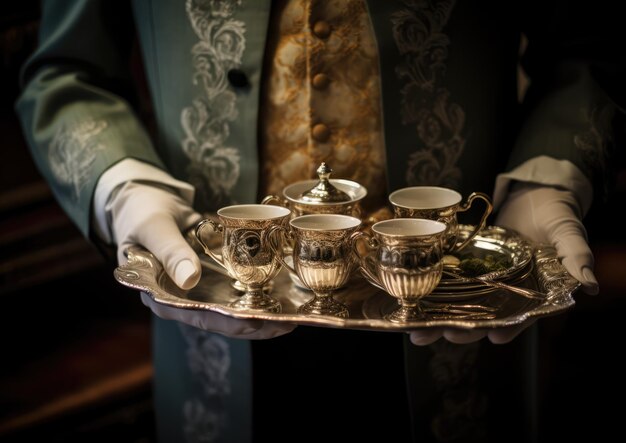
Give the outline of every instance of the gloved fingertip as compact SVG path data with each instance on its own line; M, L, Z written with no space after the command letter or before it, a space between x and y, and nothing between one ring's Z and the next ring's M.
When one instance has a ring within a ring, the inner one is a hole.
M476 330L448 329L444 331L443 337L447 340L452 343L459 344L468 344L482 339L487 335L487 331L478 329Z
M141 292L141 293L140 297L142 302L146 307L150 307L151 303L151 299L152 300L150 296L144 292Z
M592 270L588 267L584 267L582 270L582 274L584 278L589 284L593 284L598 285L597 279L596 278Z
M190 289L194 287L199 281L201 272L199 268L189 259L183 259L176 265L174 273L174 281L180 288L185 289Z
M504 332L496 331L488 331L488 340L495 345L501 345L509 343L519 334L517 333Z
M426 346L431 344L435 342L441 338L443 334L443 330L440 328L433 328L435 329L420 330L410 331L410 340L413 345L420 346Z
M582 274L584 281L580 282L582 283L584 292L590 295L597 295L599 292L599 285L595 276L590 268L584 267L582 270Z

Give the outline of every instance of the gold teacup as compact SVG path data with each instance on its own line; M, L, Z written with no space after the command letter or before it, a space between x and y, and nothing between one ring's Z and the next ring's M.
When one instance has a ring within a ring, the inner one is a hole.
M285 226L291 215L291 210L280 206L255 204L226 206L217 211L220 223L208 219L202 220L196 227L195 234L205 253L227 271L229 276L243 284L246 289L242 297L230 304L230 308L242 310L258 310L268 312L281 312L281 306L279 302L263 291L263 287L277 275L281 268L281 263L269 238L272 232L271 228L277 226ZM209 242L204 240L204 232L207 227L211 227L211 232L221 232L223 236L221 256L212 251L208 246Z
M404 322L423 319L423 314L419 304L420 299L433 291L441 279L443 268L443 242L446 230L446 224L434 220L407 218L398 218L375 223L371 228L373 235L361 232L359 236L367 240L368 248L375 250L373 254L360 255L354 242L355 250L360 258L360 270L364 277L372 284L380 288L398 300L400 307L383 317L391 322Z
M462 196L457 192L448 188L425 186L418 186L399 189L391 193L388 198L394 210L394 216L398 218L418 218L435 220L445 223L447 227L444 243L445 252L452 253L457 252L467 246L470 242L486 224L487 218L492 212L493 207L489 198L486 194L478 192L471 193L466 201L462 203ZM476 199L481 199L485 202L486 206L479 223L464 241L458 242L458 219L457 214L468 210Z
M356 258L353 253L353 242L361 223L360 219L350 216L335 214L317 214L294 217L289 223L290 229L284 231L286 237L292 241L293 247L292 255L293 261L293 267L283 261L283 265L297 275L302 284L314 292L314 297L298 308L297 312L301 314L309 314L328 315L345 318L349 315L348 308L333 298L333 292L345 285L357 264Z

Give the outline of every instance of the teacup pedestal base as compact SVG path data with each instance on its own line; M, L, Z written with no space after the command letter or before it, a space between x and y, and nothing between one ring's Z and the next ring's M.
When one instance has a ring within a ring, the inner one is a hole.
M332 316L341 318L345 318L349 317L349 311L347 306L333 299L332 294L329 293L325 294L316 293L313 299L312 299L300 306L297 310L297 314L311 315L311 314Z
M414 321L419 321L424 319L424 313L419 303L412 303L400 302L400 307L388 314L384 316L385 320L395 323L402 323Z
M243 293L245 293L247 289L245 285L238 280L234 279L233 279L231 283L231 287L237 291ZM263 292L266 294L270 294L273 289L274 285L274 281L270 281L263 287Z
M276 313L281 313L281 305L279 301L273 298L266 293L264 291L262 286L256 287L252 287L248 286L245 293L237 300L229 304L229 307L233 309L245 311L258 311Z

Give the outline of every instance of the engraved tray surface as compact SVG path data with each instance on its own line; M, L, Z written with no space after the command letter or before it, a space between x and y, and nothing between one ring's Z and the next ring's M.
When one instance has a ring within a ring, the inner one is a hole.
M512 258L508 280L499 275L493 277L498 280L538 290L545 294L544 300L529 299L505 290L468 285L463 287L463 282L452 291L443 284L422 302L425 311L423 319L402 323L393 323L383 318L398 306L396 299L370 284L356 272L345 287L335 292L334 298L349 308L349 318L297 314L297 308L312 297L312 293L295 285L287 270L283 269L273 281L272 296L281 302L282 313L233 310L228 305L242 294L232 287L232 279L216 271L219 267L206 255L200 254L203 265L203 275L198 285L190 290L182 290L175 285L152 254L143 248L133 246L129 251L129 262L113 271L116 280L126 286L146 292L157 302L177 308L215 311L236 318L250 318L288 322L305 325L368 330L397 331L434 327L452 327L468 329L505 327L519 324L533 317L542 317L559 313L575 305L573 294L581 284L570 276L557 259L555 250L550 246L534 245L529 249L529 244L511 231L494 226L486 228L463 250L464 254L482 255L486 251L503 251ZM467 231L471 226L463 226ZM192 238L188 237L193 246Z

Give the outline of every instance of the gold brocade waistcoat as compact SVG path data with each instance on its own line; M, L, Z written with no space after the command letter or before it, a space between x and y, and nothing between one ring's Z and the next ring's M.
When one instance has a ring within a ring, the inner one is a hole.
M367 188L368 195L362 204L366 210L383 206L386 202L384 139L382 131L380 77L375 38L365 2L361 0L342 2L312 0L279 0L273 7L270 27L279 31L271 32L267 47L260 121L260 146L262 163L261 194L282 195L282 188L294 182L317 177L315 171L323 160L333 169L332 177L354 180Z

